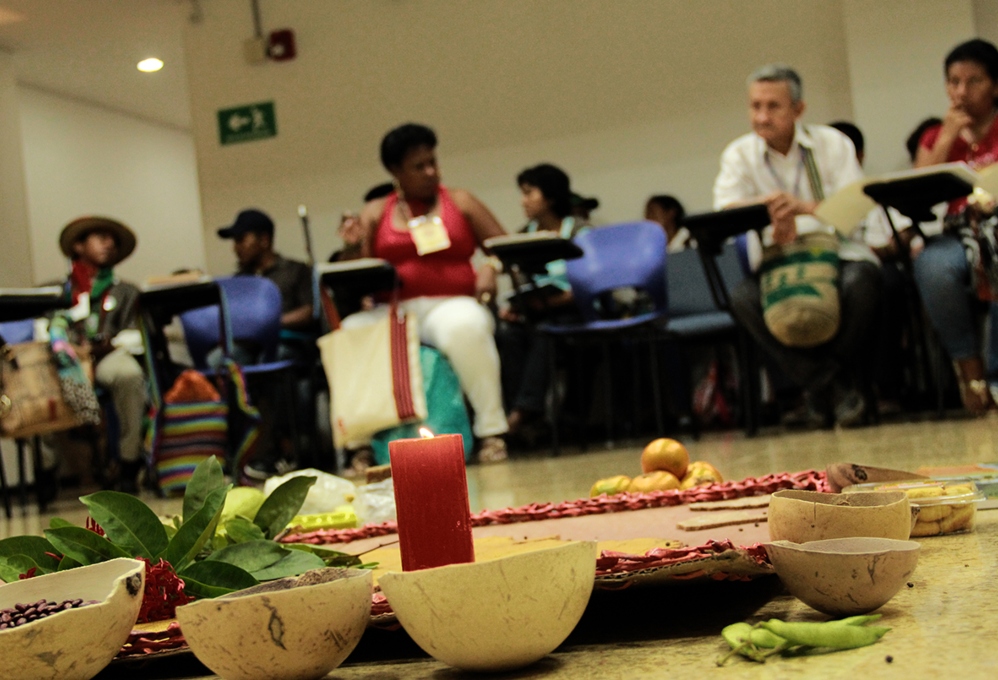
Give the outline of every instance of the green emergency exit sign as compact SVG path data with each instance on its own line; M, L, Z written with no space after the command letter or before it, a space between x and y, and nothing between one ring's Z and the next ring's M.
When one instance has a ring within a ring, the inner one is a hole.
M277 133L274 102L262 102L219 110L217 114L220 141L221 145L226 145L275 137Z

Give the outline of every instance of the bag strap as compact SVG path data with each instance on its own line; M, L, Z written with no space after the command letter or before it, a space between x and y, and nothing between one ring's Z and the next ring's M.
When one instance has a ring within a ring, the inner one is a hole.
M820 202L825 198L822 183L819 171L814 157L813 150L809 147L802 145L800 146L802 158L807 175L811 190L813 199Z
M413 395L409 359L408 332L408 317L404 312L400 313L397 301L392 301L389 311L390 348L392 367L392 374L393 394L397 413L400 420L407 420L417 417Z
M319 298L323 311L323 313L331 331L339 329L341 325L341 319L337 308L331 296L326 288L320 281L319 284Z

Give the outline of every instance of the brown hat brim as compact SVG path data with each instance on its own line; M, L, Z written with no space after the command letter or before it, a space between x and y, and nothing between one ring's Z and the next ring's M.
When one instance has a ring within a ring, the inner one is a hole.
M59 244L63 254L72 259L75 255L73 245L92 231L101 230L111 233L117 242L118 249L117 258L111 266L116 265L132 254L137 244L137 239L134 233L127 226L113 219L102 217L89 216L79 218L66 225L59 236Z

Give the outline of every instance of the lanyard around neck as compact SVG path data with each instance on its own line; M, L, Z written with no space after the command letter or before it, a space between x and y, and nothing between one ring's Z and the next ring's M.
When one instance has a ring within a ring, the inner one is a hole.
M796 172L792 190L786 184L783 177L777 172L772 163L770 157L769 149L767 148L764 153L764 162L769 172L781 191L790 193L798 198L802 198L800 194L800 183L805 167L805 157L804 146L798 145L799 155L798 162L796 166Z
M818 201L824 200L824 193L820 175L812 149L803 145L799 145L800 156L793 191L793 195L798 198L803 198L800 194L800 181L802 172L806 170L813 200ZM765 162L774 179L783 191L788 191L782 178L777 174L771 163L767 150L764 156Z

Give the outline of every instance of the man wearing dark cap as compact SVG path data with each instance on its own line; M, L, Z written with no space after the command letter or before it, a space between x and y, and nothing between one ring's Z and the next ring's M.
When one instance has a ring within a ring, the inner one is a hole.
M136 478L141 467L142 419L146 409L146 387L144 374L138 362L128 349L129 332L136 328L139 291L135 286L118 278L112 269L133 252L137 242L134 233L122 223L105 217L82 217L71 222L62 231L59 238L60 249L71 261L71 272L67 282L75 305L69 312L72 323L69 329L70 340L79 344L89 343L94 364L95 383L107 390L112 398L119 425L119 449L122 467L120 483L121 491L137 492ZM60 445L58 437L47 437L43 450L43 468L50 472L56 464L55 453Z
M304 263L283 257L273 249L274 223L268 215L257 209L247 209L240 212L231 226L219 229L217 234L224 239L231 239L238 263L237 275L253 275L266 277L276 284L281 294L281 335L278 350L278 360L293 360L305 365L314 357L314 329L312 275L311 268ZM244 471L249 476L256 479L264 479L276 473L282 473L294 466L285 459L271 432L276 428L284 429L284 424L275 422L276 402L272 395L261 392L255 385L250 385L263 419L261 427L261 449L256 461L251 462ZM311 388L307 377L302 375L298 381L298 429L304 432L310 425L310 407ZM255 363L255 357L248 356L238 345L233 358L239 363Z
M241 211L232 225L218 230L218 235L224 239L233 239L233 247L238 263L237 274L263 276L273 281L280 290L282 298L281 326L287 331L299 331L311 329L313 321L313 307L311 269L305 263L285 258L273 250L274 224L269 216L255 208Z

